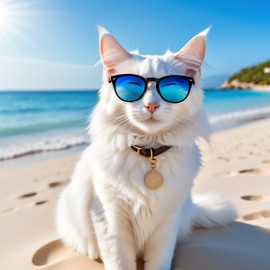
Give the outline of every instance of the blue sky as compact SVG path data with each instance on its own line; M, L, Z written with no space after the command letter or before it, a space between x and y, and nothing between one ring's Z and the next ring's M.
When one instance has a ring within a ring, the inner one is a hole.
M104 26L114 35L127 50L139 49L142 54L163 54L168 48L176 52L191 38L209 25L213 26L208 38L207 54L202 72L204 78L219 74L231 74L244 67L259 63L270 59L270 2L265 0L259 1L211 1L187 0L183 1L171 0L166 1L142 0L135 1L125 0L6 0L0 0L0 89L89 89L98 88L100 84L101 72L101 66L94 67L99 58L98 35L96 29L97 24Z

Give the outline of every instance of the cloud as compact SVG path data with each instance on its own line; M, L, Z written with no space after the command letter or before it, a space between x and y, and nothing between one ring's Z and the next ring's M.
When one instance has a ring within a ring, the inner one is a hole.
M6 57L2 56L0 59L0 90L68 90L91 89L98 89L101 84L102 65L95 66L91 65L80 65L65 63L54 62L45 60L28 58L22 58Z

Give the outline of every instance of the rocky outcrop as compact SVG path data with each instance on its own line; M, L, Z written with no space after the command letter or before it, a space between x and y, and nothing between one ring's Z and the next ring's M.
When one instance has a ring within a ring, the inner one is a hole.
M240 82L237 80L233 80L229 82L227 79L220 87L220 89L243 89L260 90L266 90L270 91L270 85L259 85L255 84L252 82Z

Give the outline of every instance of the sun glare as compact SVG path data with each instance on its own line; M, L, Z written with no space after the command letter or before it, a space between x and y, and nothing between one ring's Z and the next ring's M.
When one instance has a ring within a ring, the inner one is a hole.
M2 32L5 27L5 26L8 22L8 9L6 5L2 3L0 3L0 31Z
M0 29L2 30L5 26L5 25L8 21L8 9L4 4L0 3Z
M0 0L0 42L4 40L7 41L12 41L15 37L19 37L23 39L27 40L26 36L23 33L23 29L26 25L26 19L25 21L26 16L29 11L25 8L28 7L29 2L26 1L25 0L23 4L22 1L17 0Z

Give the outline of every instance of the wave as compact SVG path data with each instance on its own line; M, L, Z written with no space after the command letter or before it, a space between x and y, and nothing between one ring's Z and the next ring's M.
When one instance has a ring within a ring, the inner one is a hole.
M63 150L68 149L72 147L89 144L90 142L87 136L83 135L74 134L66 137L60 136L54 137L43 139L45 138L37 139L34 142L30 140L26 140L18 142L9 143L7 146L0 148L0 161L3 161L34 154L45 152L49 152Z
M270 117L270 106L266 106L268 107L259 108L245 109L246 110L236 111L230 112L217 115L210 115L209 118L209 122L213 125L219 124L223 124L226 122L248 121L249 121L266 118L266 117Z
M7 108L0 108L0 113L3 114L10 115L23 114L27 115L28 114L33 114L40 113L53 112L57 113L62 112L69 112L71 109L75 111L89 111L95 106L93 106L89 108L89 106L77 104L72 106L62 105L62 106L58 104L59 105L55 108L52 108L48 106L38 107L15 108L11 107Z
M0 113L3 114L9 115L22 114L26 114L35 113L46 112L46 110L41 108L17 108L15 109L11 107L11 108L0 109Z
M46 122L48 123L42 122L44 123L28 124L29 125L22 123L21 125L17 124L17 126L9 127L0 127L0 138L15 135L30 134L36 132L42 132L50 130L57 130L72 127L81 127L85 126L85 125L82 120L83 119L73 119L69 120L53 122Z
M13 140L6 143L1 144L5 146L0 147L0 161L3 161L34 154L45 152L49 152L62 150L71 148L77 146L90 144L89 138L84 132L80 131L80 132L71 131L66 133L51 135L53 134L47 135L43 134L43 137L36 137L31 132L31 138L29 135L26 139L19 136L17 141L16 136ZM235 122L248 121L270 117L270 105L268 107L249 109L238 111L230 112L222 114L216 115L210 115L209 120L212 125L225 125L231 122Z

